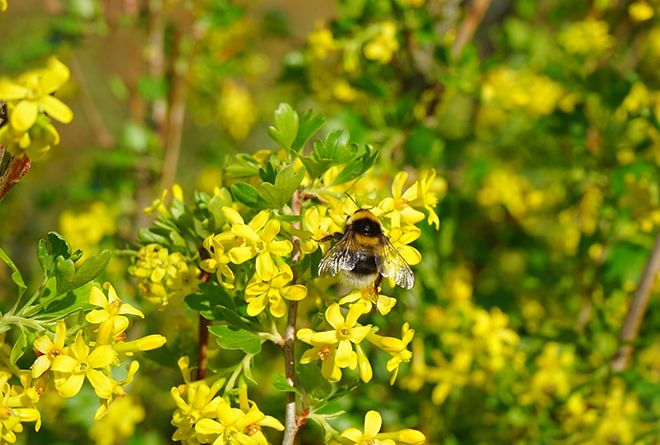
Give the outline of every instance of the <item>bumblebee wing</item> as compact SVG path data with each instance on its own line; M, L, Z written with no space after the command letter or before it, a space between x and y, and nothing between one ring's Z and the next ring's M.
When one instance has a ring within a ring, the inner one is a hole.
M379 252L376 256L376 265L382 276L394 279L397 285L403 288L408 289L412 288L414 284L414 275L410 267L404 258L392 244L386 236L382 235Z
M331 276L337 275L341 270L352 270L355 266L359 258L355 253L356 250L354 244L353 237L347 232L343 237L328 250L322 258L318 267L318 274L322 276L332 275Z

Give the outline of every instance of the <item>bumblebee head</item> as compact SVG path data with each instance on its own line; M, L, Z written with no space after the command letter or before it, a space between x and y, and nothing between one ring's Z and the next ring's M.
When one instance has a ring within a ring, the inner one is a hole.
M347 225L356 232L363 235L373 237L381 235L383 232L379 219L368 209L358 209L353 215L348 218Z

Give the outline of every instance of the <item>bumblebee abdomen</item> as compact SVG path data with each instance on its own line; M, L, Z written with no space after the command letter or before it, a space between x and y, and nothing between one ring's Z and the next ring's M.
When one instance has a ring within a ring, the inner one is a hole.
M370 275L377 274L378 270L376 262L376 255L368 254L361 258L350 271L350 273L358 275Z

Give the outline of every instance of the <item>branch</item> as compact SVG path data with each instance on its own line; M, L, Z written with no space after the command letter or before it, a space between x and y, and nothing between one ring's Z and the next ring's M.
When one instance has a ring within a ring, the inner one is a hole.
M295 352L294 345L296 334L296 328L298 301L290 301L284 338L284 349L285 375L287 382L290 386L295 387L295 378L296 374L295 361ZM282 445L293 445L295 438L300 426L296 411L296 392L287 392L287 401L285 409L286 414L285 421L285 430ZM292 209L294 215L300 215L304 196L300 190L296 190L292 198ZM300 259L301 254L300 247L300 239L294 236L293 241L292 262L297 263ZM300 224L296 222L293 227L299 228Z
M657 275L660 270L660 233L656 237L654 246L646 265L638 286L634 294L626 317L620 333L620 341L623 343L611 361L611 366L614 371L623 371L628 367L633 351L633 342L637 339L642 321L651 297L651 289Z
M165 156L162 177L161 188L168 188L174 183L181 147L181 143L185 111L185 97L186 81L189 64L188 54L190 50L185 48L186 42L184 42L186 35L181 30L177 30L175 37L175 50L173 72L173 77L171 83L170 98L169 102L170 106L167 118L165 146Z
M453 59L457 59L460 55L464 47L472 38L484 16L490 5L491 0L473 0L470 6L466 16L459 30L455 41L454 42L451 53Z
M29 158L25 155L18 157L11 155L3 144L0 144L0 201L4 198L9 191L16 185L30 168L31 162ZM5 101L0 101L0 127L7 125L7 113Z

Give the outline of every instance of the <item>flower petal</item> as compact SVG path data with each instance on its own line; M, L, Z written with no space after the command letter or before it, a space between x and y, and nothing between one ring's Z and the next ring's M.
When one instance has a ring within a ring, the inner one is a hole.
M37 357L31 368L31 374L33 379L36 379L49 369L51 362L50 358L46 354L41 356Z
M382 426L382 420L381 416L378 411L371 410L365 415L364 432L365 439L373 439L379 432Z
M352 346L349 340L341 340L338 346L336 356L336 364L341 368L350 367L348 368L354 369L357 364L357 357L356 353L352 350Z
M228 255L231 261L235 264L241 264L247 261L252 258L257 254L257 249L253 246L244 246L240 247L235 247L229 250Z
M263 294L259 297L257 297L250 302L247 307L247 314L253 317L259 315L264 309L266 305L266 296L267 295Z
M21 100L15 107L10 116L10 122L13 129L19 132L25 132L31 128L36 121L38 114L38 106L37 102L28 100Z
M56 388L58 392L62 397L69 398L75 396L80 390L84 382L85 378L85 374L79 373L81 374L73 374L58 384L56 382Z
M239 224L232 226L231 231L232 233L241 238L245 239L251 243L255 244L261 241L261 239L259 236L249 225Z
M350 440L355 443L357 443L361 441L363 437L363 434L356 428L349 428L342 432L342 433L340 437L346 439Z
M283 256L287 255L292 251L293 247L291 242L287 240L281 240L279 241L271 241L268 245L268 251L276 256Z
M112 394L113 390L113 386L112 381L107 375L100 371L95 369L88 369L86 372L86 376L94 388L96 393L100 398L104 399L109 398Z
M89 355L87 359L88 365L93 368L100 368L105 367L111 364L115 357L115 353L111 345L103 345L94 349Z
M78 361L74 358L70 356L66 355L59 355L53 359L51 366L51 370L58 372L62 372L67 373L72 372L77 365L78 365Z
M289 300L295 301L299 301L303 299L307 296L307 289L305 285L296 285L288 286L281 290L281 295L285 298Z
M108 300L106 296L99 287L93 286L90 291L88 299L88 302L93 305L98 307L105 308L108 304Z
M73 113L71 109L65 104L61 101L53 96L47 95L39 99L39 103L42 107L45 112L52 118L56 120L65 124L70 123L73 118Z
M339 305L335 303L328 307L325 314L326 319L331 326L335 329L338 329L344 325L345 323L344 317L341 315L341 311Z

